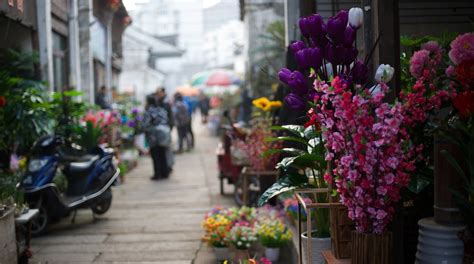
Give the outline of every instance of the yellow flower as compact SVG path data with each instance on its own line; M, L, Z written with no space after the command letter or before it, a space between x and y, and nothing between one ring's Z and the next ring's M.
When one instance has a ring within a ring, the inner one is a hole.
M263 97L256 99L252 101L252 104L256 107L264 111L268 111L271 107L271 102L266 97Z
M271 101L270 104L272 108L278 108L282 107L282 102L280 101Z

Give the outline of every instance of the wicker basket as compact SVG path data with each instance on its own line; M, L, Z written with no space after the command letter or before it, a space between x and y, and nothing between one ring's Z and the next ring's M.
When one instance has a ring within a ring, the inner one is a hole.
M349 219L347 215L347 208L341 204L338 206L334 206L330 208L331 240L332 247L333 251L335 257L339 259L347 258L351 258L351 250L352 232L354 229L354 223Z

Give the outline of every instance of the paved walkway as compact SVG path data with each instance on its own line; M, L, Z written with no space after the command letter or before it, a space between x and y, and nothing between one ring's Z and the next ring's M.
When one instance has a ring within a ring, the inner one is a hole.
M207 129L196 122L194 127L196 131L196 148L191 152L176 156L176 163L170 179L159 181L151 181L152 170L151 159L147 157L141 158L137 167L127 175L123 185L114 188L113 205L109 212L94 221L91 210L80 210L74 224L68 218L53 226L48 234L42 237L33 239L32 246L34 256L30 263L69 263L74 262L91 263L112 262L116 263L139 262L175 264L188 263L213 263L212 254L206 254L205 246L199 241L202 234L200 224L205 212L215 204L233 206L230 196L225 198L219 195L215 149L219 139L208 135ZM231 187L226 185L227 192L231 192ZM195 258L199 250L199 259Z

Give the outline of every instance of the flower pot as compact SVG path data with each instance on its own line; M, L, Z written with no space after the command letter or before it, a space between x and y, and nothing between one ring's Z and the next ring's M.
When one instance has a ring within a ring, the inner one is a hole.
M237 263L241 263L238 261L242 260L245 260L249 258L249 254L248 249L235 249L234 254L233 260L237 262Z
M16 236L15 231L14 212L14 208L5 210L7 211L4 214L0 216L0 246L1 250L0 257L0 263L17 263L17 257Z
M215 256L215 257L217 261L221 261L228 260L229 256L229 249L226 247L215 247L213 248Z
M280 253L280 248L273 248L265 247L265 255L267 259L273 262L274 262L278 261Z
M309 240L308 239L307 232L303 232L301 235L302 245L302 252L303 264L321 264L325 263L324 257L322 256L321 252L325 250L331 250L331 238L329 237L325 238L311 237L310 244L310 250L308 250L308 244Z
M352 241L351 264L378 264L382 263L387 264L391 264L393 259L393 236L391 232L387 232L382 234L360 233L356 231L352 231Z

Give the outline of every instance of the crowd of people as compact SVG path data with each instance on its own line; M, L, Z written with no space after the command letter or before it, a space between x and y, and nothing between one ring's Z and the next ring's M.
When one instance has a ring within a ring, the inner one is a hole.
M156 180L167 178L172 170L174 159L174 153L180 154L184 151L189 151L194 147L195 139L192 127L192 117L195 110L199 105L201 112L203 124L207 121L207 116L209 108L209 100L205 95L201 95L199 100L185 96L179 93L175 93L171 101L167 96L165 88L159 87L156 92L147 96L146 99L145 112L142 125L149 148L150 155L153 161L154 173L151 179ZM173 151L171 145L171 133L174 127L176 127L178 138L178 149Z

